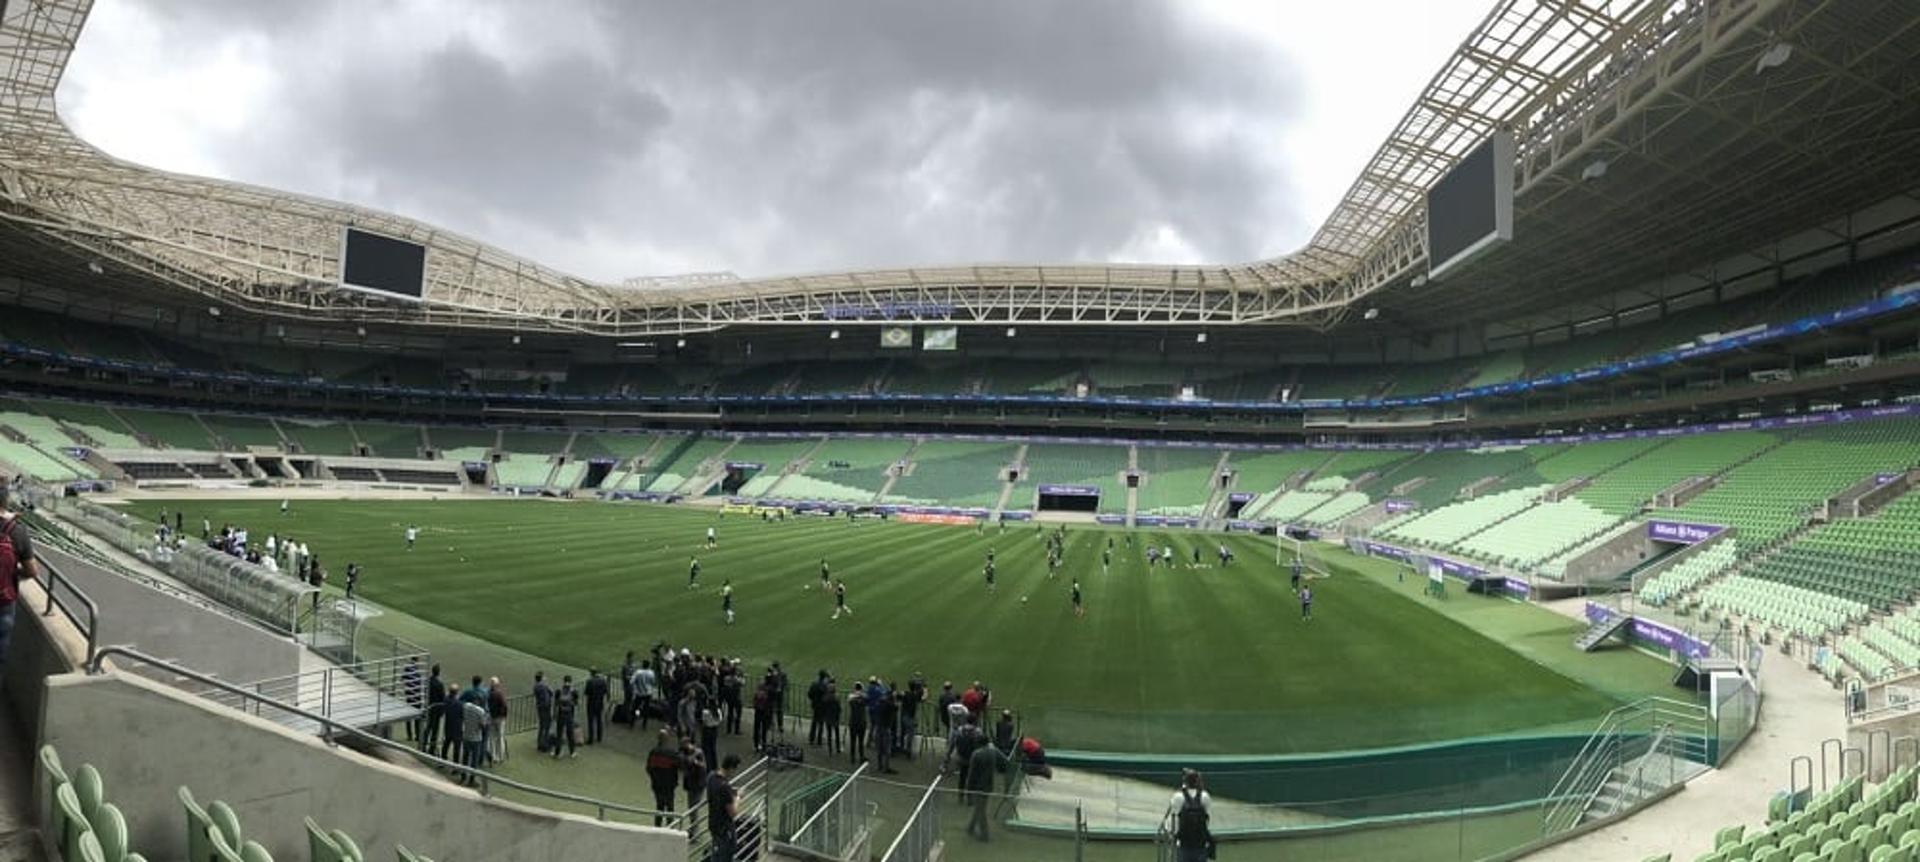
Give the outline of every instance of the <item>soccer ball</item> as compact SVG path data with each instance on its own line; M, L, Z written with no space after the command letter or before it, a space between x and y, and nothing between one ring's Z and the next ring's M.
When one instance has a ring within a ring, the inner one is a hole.
M1027 596L1023 596L1020 601L1024 604L1028 602L1028 598Z

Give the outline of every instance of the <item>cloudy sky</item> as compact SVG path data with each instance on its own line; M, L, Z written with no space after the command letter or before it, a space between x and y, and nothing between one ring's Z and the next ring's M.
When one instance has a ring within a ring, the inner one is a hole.
M1303 244L1434 71L1491 6L1491 0L926 0L734 0L535 3L488 0L285 0L98 0L60 93L61 112L82 136L116 155L163 168L251 182L377 207L447 227L596 280L717 269L759 275L906 264L1023 261L1226 262L1282 254Z

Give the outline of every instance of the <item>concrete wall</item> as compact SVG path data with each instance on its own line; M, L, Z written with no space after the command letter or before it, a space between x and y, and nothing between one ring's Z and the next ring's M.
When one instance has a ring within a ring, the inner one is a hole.
M369 859L391 859L397 842L435 858L477 862L492 860L625 860L629 862L685 862L687 837L677 831L607 823L484 798L428 771L377 761L130 675L110 671L97 676L70 674L47 679L44 741L55 746L66 764L93 763L104 776L108 796L127 816L133 848L154 859L180 858L185 848L185 824L176 789L187 785L203 804L219 798L235 808L248 839L261 842L277 859L307 859L303 815L353 836Z
M246 621L208 609L48 547L42 553L68 579L84 591L100 606L98 645L137 645L143 653L168 659L231 682L246 683L295 674L300 670L301 647L288 637L275 634Z
M41 616L46 604L46 594L38 582L28 581L21 584L21 596L15 608L15 620L0 688L4 689L4 702L0 707L10 709L23 736L29 739L37 738L41 723L44 678L78 670L85 651L84 640L58 611L50 618Z

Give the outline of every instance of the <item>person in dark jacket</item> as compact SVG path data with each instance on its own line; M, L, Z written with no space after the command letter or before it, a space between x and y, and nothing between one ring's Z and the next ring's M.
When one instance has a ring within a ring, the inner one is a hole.
M883 685L877 707L873 712L872 723L874 760L877 772L884 774L893 774L897 771L890 766L894 750L894 742L899 720L898 695L893 687Z
M570 756L577 756L577 735L576 714L579 703L579 696L572 686L572 679L570 675L563 677L561 689L554 695L555 736L551 753L556 759L560 756L563 744Z
M848 750L850 763L858 764L866 757L866 740L869 718L865 691L858 685L857 678L847 704Z
M590 669L590 675L584 687L586 706L586 744L591 745L603 739L605 714L610 693L609 681L596 669Z
M1014 715L1011 710L1003 710L998 721L994 727L993 740L995 747L1004 752L1012 751L1016 740Z
M826 681L826 687L823 693L821 705L826 747L829 754L838 754L843 746L840 723L842 714L842 705L833 679L829 677Z
M670 815L674 810L674 800L681 764L679 749L673 744L668 730L663 727L658 733L657 743L649 753L646 762L646 770L653 795L655 811ZM655 820L656 827L665 825L665 817L657 814Z
M740 735L743 713L743 699L744 677L738 659L728 662L723 671L718 684L721 702L724 709L724 725L726 734Z
M823 697L828 685L829 674L824 668L817 672L816 680L809 686L807 697L811 715L808 737L809 745L820 745L824 737L824 707Z
M699 805L705 791L708 767L704 754L689 738L681 741L680 754L682 785L687 797L686 809L690 812Z
M426 683L425 707L426 715L420 736L420 749L424 752L435 753L442 723L447 694L445 682L441 678L441 667L436 664L431 667L429 677Z
M401 674L400 691L408 706L417 711L417 716L424 716L426 707L424 686L420 674L417 657L411 657ZM412 740L418 739L422 730L420 717L416 717L406 723L407 739Z
M439 756L443 759L453 760L461 750L462 724L463 719L460 687L456 683L448 687L442 710L443 738L440 742Z
M756 752L765 750L768 744L773 722L772 690L768 681L764 679L756 689L753 701L755 712L752 737L753 747Z
M553 722L554 693L544 680L544 672L536 672L533 690L537 720L537 750L542 753L549 751Z
M963 786L972 814L967 828L968 834L982 841L989 841L989 820L987 812L992 800L995 777L1004 769L1007 762L1005 756L989 742L972 752L968 759Z

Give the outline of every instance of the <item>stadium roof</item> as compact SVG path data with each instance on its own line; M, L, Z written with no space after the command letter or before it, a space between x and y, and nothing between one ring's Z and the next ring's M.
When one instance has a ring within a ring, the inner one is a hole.
M1904 96L1912 106L1915 75L1901 73L1917 18L1901 0L1861 0L1844 4L1765 0L1501 0L1429 83L1304 249L1270 260L1208 266L997 264L871 270L747 279L716 274L604 284L583 280L436 227L386 213L248 185L166 173L115 159L74 136L54 110L57 85L86 21L91 0L9 0L0 14L0 248L15 259L61 258L94 271L135 272L223 305L266 314L450 327L567 331L618 336L712 330L726 326L921 319L983 324L1214 325L1279 322L1329 327L1374 291L1406 314L1484 306L1513 280L1538 276L1538 259L1614 260L1633 248L1635 233L1611 234L1618 220L1641 214L1701 159L1679 157L1634 176L1640 190L1598 196L1612 221L1559 210L1595 207L1595 195L1569 193L1595 159L1644 159L1650 144L1696 146L1665 137L1677 121L1743 141L1739 147L1697 145L1722 174L1764 169L1786 156L1818 156L1798 141L1769 142L1751 129L1762 117L1722 116L1716 101L1782 92L1779 108L1811 109L1800 96L1850 110ZM1424 191L1466 150L1499 127L1515 131L1521 218L1548 222L1520 253L1500 255L1488 274L1423 290L1411 287L1425 254ZM335 288L344 225L411 239L429 246L426 303L403 304ZM1800 35L1791 75L1762 76L1703 93L1715 68L1751 68L1761 55ZM1647 226L1712 215L1691 207ZM1870 128L1849 122L1829 127L1833 135ZM1608 230L1607 243L1582 231Z

